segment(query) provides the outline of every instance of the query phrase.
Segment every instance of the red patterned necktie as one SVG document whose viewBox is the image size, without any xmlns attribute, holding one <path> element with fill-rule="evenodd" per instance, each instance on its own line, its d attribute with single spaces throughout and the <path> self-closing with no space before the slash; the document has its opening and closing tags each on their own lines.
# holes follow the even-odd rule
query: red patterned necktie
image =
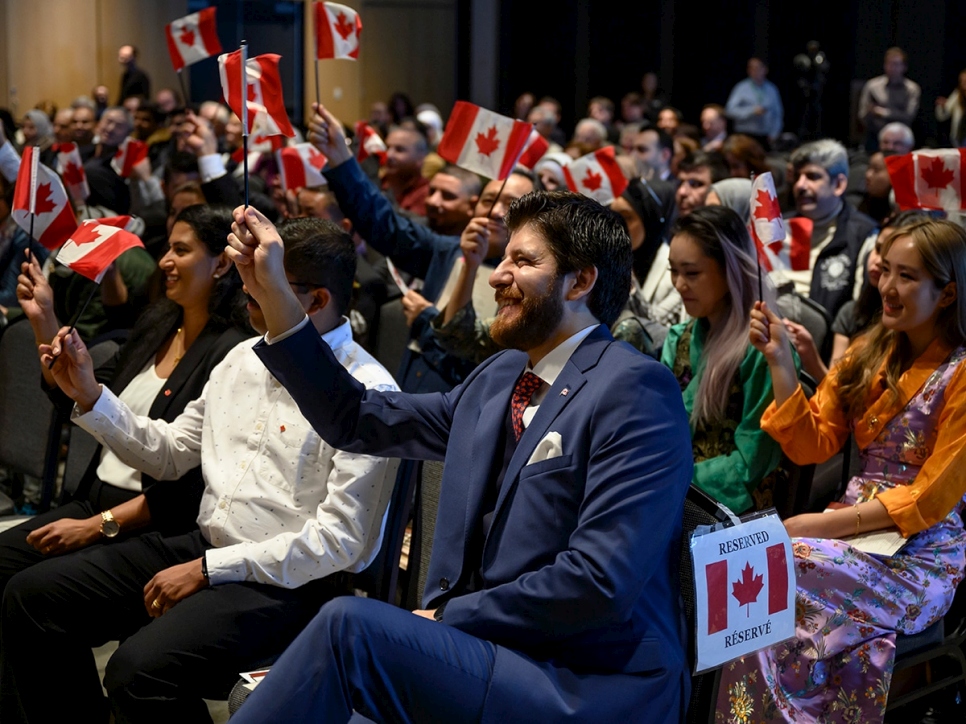
<svg viewBox="0 0 966 724">
<path fill-rule="evenodd" d="M 534 393 L 544 383 L 539 377 L 528 370 L 519 380 L 515 386 L 511 400 L 511 418 L 514 434 L 518 442 L 523 434 L 523 415 Z"/>
</svg>

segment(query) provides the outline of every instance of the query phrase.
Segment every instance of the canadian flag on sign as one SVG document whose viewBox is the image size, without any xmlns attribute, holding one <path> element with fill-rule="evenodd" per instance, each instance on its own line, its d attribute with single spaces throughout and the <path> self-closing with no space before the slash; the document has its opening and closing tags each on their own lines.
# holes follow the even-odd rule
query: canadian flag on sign
<svg viewBox="0 0 966 724">
<path fill-rule="evenodd" d="M 602 204 L 608 204 L 623 193 L 629 183 L 616 161 L 613 147 L 609 146 L 576 159 L 563 169 L 565 178 L 571 191 L 590 197 Z"/>
<path fill-rule="evenodd" d="M 534 128 L 531 132 L 525 147 L 519 160 L 519 164 L 527 168 L 532 170 L 538 161 L 546 154 L 549 149 L 549 142 L 543 138 Z"/>
<path fill-rule="evenodd" d="M 387 157 L 387 148 L 383 140 L 375 129 L 364 121 L 360 121 L 355 124 L 355 132 L 358 139 L 358 146 L 357 159 L 360 163 L 370 156 L 376 156 L 379 160 L 379 165 L 384 165 Z"/>
<path fill-rule="evenodd" d="M 528 141 L 532 128 L 531 124 L 509 118 L 464 101 L 458 101 L 454 107 L 437 150 L 438 154 L 447 161 L 491 179 L 504 179 L 511 173 Z"/>
<path fill-rule="evenodd" d="M 282 135 L 293 138 L 295 133 L 288 118 L 283 99 L 281 81 L 278 69 L 278 62 L 281 56 L 274 54 L 263 54 L 247 60 L 246 68 L 247 87 L 245 94 L 248 112 L 248 132 L 251 133 L 257 121 L 267 135 Z M 241 72 L 241 50 L 219 56 L 218 60 L 222 91 L 227 103 L 239 118 L 245 118 L 242 107 Z"/>
<path fill-rule="evenodd" d="M 169 52 L 175 72 L 180 71 L 186 66 L 220 53 L 222 48 L 217 35 L 216 24 L 216 10 L 213 6 L 173 21 L 166 26 L 166 37 Z"/>
<path fill-rule="evenodd" d="M 29 146 L 24 149 L 16 183 L 11 214 L 18 225 L 29 234 L 31 230 L 30 218 L 34 216 L 34 238 L 49 250 L 57 249 L 77 228 L 77 223 L 65 190 L 58 176 L 45 166 L 39 163 L 39 151 L 37 147 Z"/>
<path fill-rule="evenodd" d="M 57 168 L 66 186 L 68 192 L 72 200 L 77 203 L 84 203 L 90 194 L 90 190 L 77 145 L 73 143 L 62 143 L 55 146 L 57 164 Z"/>
<path fill-rule="evenodd" d="M 345 5 L 329 2 L 315 2 L 315 28 L 317 44 L 317 59 L 325 59 L 342 58 L 354 60 L 358 58 L 362 22 L 357 12 Z"/>
<path fill-rule="evenodd" d="M 939 149 L 919 151 L 900 156 L 892 156 L 885 159 L 898 205 L 902 210 L 916 208 L 954 211 L 964 209 L 963 201 L 966 196 L 963 187 L 966 176 L 963 169 L 966 162 L 966 149 Z"/>
<path fill-rule="evenodd" d="M 111 161 L 111 166 L 121 178 L 127 178 L 131 175 L 134 166 L 144 160 L 148 155 L 148 146 L 144 142 L 129 136 L 120 145 Z"/>
<path fill-rule="evenodd" d="M 280 173 L 282 187 L 284 191 L 316 187 L 327 183 L 321 172 L 327 161 L 326 157 L 321 153 L 310 143 L 302 143 L 281 149 L 276 152 L 276 158 Z"/>
<path fill-rule="evenodd" d="M 134 247 L 143 247 L 141 240 L 134 234 L 115 224 L 121 221 L 126 217 L 113 217 L 108 219 L 92 220 L 83 222 L 63 245 L 57 255 L 57 261 L 85 277 L 99 283 L 110 265 L 125 251 Z"/>
<path fill-rule="evenodd" d="M 708 596 L 707 634 L 713 634 L 729 628 L 729 608 L 735 608 L 732 597 L 740 610 L 753 604 L 766 604 L 769 615 L 789 608 L 789 588 L 788 567 L 783 543 L 764 548 L 766 564 L 763 570 L 757 570 L 747 560 L 741 570 L 730 570 L 728 559 L 709 564 L 705 568 Z M 764 596 L 760 595 L 764 586 L 767 573 L 767 589 Z"/>
</svg>

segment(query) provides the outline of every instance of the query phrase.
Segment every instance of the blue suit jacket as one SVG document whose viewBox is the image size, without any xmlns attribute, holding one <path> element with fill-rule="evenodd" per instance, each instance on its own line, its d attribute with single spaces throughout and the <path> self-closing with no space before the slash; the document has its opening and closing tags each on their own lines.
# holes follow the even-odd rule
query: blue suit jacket
<svg viewBox="0 0 966 724">
<path fill-rule="evenodd" d="M 670 371 L 597 327 L 574 352 L 524 433 L 507 469 L 481 556 L 472 536 L 478 533 L 493 461 L 504 455 L 497 447 L 515 381 L 528 364 L 525 352 L 506 351 L 487 360 L 452 392 L 417 395 L 368 391 L 344 371 L 309 325 L 287 340 L 254 348 L 274 376 L 286 387 L 321 437 L 339 449 L 394 457 L 445 460 L 438 517 L 424 605 L 431 608 L 447 602 L 443 619 L 448 625 L 499 645 L 492 687 L 503 695 L 486 700 L 484 722 L 519 717 L 517 690 L 540 709 L 543 722 L 575 714 L 578 720 L 611 721 L 652 712 L 663 722 L 683 717 L 689 684 L 676 568 L 683 504 L 692 473 L 690 434 L 679 388 Z M 562 436 L 563 455 L 526 465 L 539 441 L 551 430 Z M 559 686 L 542 701 L 540 677 L 533 677 L 532 662 L 554 667 Z M 483 580 L 476 591 L 468 585 L 475 571 Z"/>
</svg>

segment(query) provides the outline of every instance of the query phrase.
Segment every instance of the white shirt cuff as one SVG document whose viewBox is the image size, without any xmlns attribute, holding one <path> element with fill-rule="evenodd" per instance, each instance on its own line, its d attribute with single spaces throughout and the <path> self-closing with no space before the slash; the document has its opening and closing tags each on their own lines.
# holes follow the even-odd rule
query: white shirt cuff
<svg viewBox="0 0 966 724">
<path fill-rule="evenodd" d="M 226 169 L 223 161 L 220 155 L 215 154 L 201 156 L 198 159 L 200 178 L 202 183 L 207 183 L 221 177 L 226 174 Z"/>
<path fill-rule="evenodd" d="M 301 322 L 290 329 L 277 335 L 272 338 L 267 332 L 265 335 L 265 342 L 269 345 L 279 342 L 292 336 L 309 323 L 309 318 L 307 314 Z"/>
</svg>

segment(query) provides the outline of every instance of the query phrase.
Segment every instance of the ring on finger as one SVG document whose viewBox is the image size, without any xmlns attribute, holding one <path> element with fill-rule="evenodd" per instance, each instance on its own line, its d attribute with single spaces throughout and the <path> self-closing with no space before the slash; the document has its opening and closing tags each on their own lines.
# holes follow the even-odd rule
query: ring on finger
<svg viewBox="0 0 966 724">
<path fill-rule="evenodd" d="M 160 609 L 161 605 L 158 599 L 154 599 L 151 605 L 152 609 Z"/>
</svg>

